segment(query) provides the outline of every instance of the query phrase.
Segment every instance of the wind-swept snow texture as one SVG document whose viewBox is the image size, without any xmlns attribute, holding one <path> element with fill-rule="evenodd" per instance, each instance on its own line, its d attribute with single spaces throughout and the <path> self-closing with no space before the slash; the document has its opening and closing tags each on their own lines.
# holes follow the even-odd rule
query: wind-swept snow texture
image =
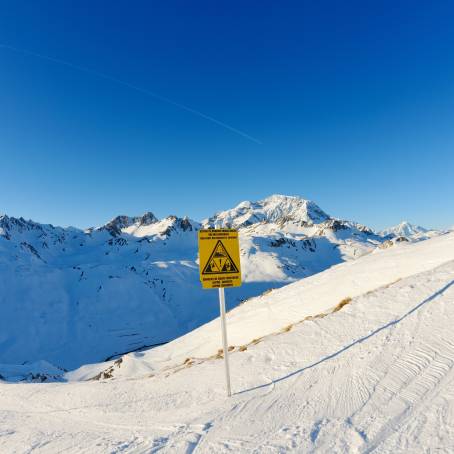
<svg viewBox="0 0 454 454">
<path fill-rule="evenodd" d="M 169 341 L 213 319 L 218 313 L 216 294 L 200 287 L 197 256 L 197 229 L 218 225 L 240 229 L 241 261 L 243 285 L 229 293 L 227 304 L 230 309 L 248 298 L 322 271 L 333 265 L 359 257 L 370 252 L 383 243 L 393 246 L 393 242 L 356 223 L 332 218 L 322 211 L 315 203 L 295 197 L 273 196 L 258 202 L 243 202 L 234 209 L 219 213 L 201 223 L 189 219 L 171 216 L 159 221 L 151 212 L 139 217 L 119 216 L 100 228 L 83 231 L 73 228 L 61 228 L 0 215 L 0 363 L 19 364 L 45 360 L 58 367 L 73 368 L 89 362 L 97 362 L 116 355 Z"/>
<path fill-rule="evenodd" d="M 381 250 L 355 262 L 342 264 L 321 274 L 291 285 L 238 307 L 229 314 L 229 331 L 254 329 L 263 337 L 240 348 L 232 338 L 231 370 L 234 395 L 230 399 L 225 396 L 223 360 L 219 359 L 196 360 L 189 349 L 198 352 L 207 339 L 207 327 L 202 327 L 179 340 L 189 355 L 184 366 L 151 371 L 132 369 L 125 356 L 112 368 L 118 371 L 125 367 L 125 373 L 113 379 L 49 384 L 11 384 L 0 381 L 0 452 L 95 453 L 113 452 L 148 453 L 282 453 L 286 452 L 347 453 L 454 453 L 454 238 L 453 234 L 395 249 Z M 267 332 L 274 326 L 273 317 L 290 324 L 271 334 Z M 331 293 L 339 304 L 339 296 L 352 296 L 332 311 Z M 271 320 L 261 327 L 266 312 Z M 170 354 L 167 346 L 155 349 Z M 310 311 L 314 316 L 300 321 Z"/>
</svg>

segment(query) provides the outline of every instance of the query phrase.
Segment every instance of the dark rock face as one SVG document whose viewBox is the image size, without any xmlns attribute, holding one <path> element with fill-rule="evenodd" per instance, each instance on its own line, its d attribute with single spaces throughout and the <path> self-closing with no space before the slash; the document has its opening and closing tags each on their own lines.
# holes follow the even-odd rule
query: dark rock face
<svg viewBox="0 0 454 454">
<path fill-rule="evenodd" d="M 133 224 L 133 218 L 123 215 L 121 215 L 116 217 L 109 222 L 103 227 L 100 230 L 106 229 L 112 236 L 119 236 L 121 233 L 121 229 L 128 227 Z"/>
<path fill-rule="evenodd" d="M 281 247 L 285 245 L 295 247 L 296 245 L 295 241 L 291 239 L 282 237 L 280 238 L 279 238 L 270 242 L 270 246 L 273 247 Z"/>
<path fill-rule="evenodd" d="M 193 230 L 193 226 L 192 225 L 187 217 L 184 217 L 184 218 L 180 220 L 180 227 L 183 231 L 187 231 L 187 230 L 191 231 Z"/>
<path fill-rule="evenodd" d="M 139 218 L 139 223 L 141 226 L 145 226 L 150 225 L 154 223 L 158 222 L 158 220 L 155 215 L 151 212 L 146 212 L 143 216 Z"/>
<path fill-rule="evenodd" d="M 0 228 L 4 229 L 4 231 L 9 233 L 13 230 L 17 230 L 19 233 L 23 233 L 24 231 L 35 230 L 43 230 L 42 226 L 32 221 L 27 221 L 22 217 L 18 218 L 10 217 L 6 215 L 2 215 L 4 216 L 0 216 Z"/>
<path fill-rule="evenodd" d="M 303 246 L 303 248 L 312 252 L 315 252 L 316 248 L 316 244 L 315 240 L 311 239 L 302 239 L 304 240 L 300 240 Z"/>
<path fill-rule="evenodd" d="M 8 230 L 4 230 L 2 235 L 1 233 L 0 236 L 1 237 L 2 237 L 6 239 L 6 240 L 10 240 L 11 238 L 10 234 L 9 234 Z"/>
<path fill-rule="evenodd" d="M 193 225 L 192 225 L 187 217 L 181 218 L 179 218 L 173 215 L 172 215 L 167 218 L 168 219 L 173 223 L 165 229 L 161 234 L 167 237 L 171 236 L 173 232 L 180 230 L 184 232 L 187 231 L 192 231 L 193 229 Z"/>
<path fill-rule="evenodd" d="M 279 247 L 283 246 L 286 242 L 286 239 L 284 238 L 279 238 L 276 240 L 274 240 L 270 242 L 270 246 L 273 247 Z"/>
<path fill-rule="evenodd" d="M 325 228 L 329 229 L 335 232 L 342 230 L 346 230 L 350 227 L 347 224 L 340 220 L 335 219 L 331 219 L 331 220 L 325 222 L 324 224 Z"/>
<path fill-rule="evenodd" d="M 125 238 L 119 237 L 121 238 L 110 239 L 107 243 L 111 246 L 124 246 L 128 244 L 128 242 Z"/>
<path fill-rule="evenodd" d="M 43 260 L 34 246 L 26 242 L 21 242 L 21 246 L 25 249 L 32 253 L 34 256 L 41 260 Z"/>
</svg>

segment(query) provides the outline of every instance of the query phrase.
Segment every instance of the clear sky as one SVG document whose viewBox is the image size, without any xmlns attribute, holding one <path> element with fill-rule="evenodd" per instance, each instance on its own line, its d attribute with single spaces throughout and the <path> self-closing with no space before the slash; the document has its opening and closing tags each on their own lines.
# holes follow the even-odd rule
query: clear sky
<svg viewBox="0 0 454 454">
<path fill-rule="evenodd" d="M 0 212 L 59 225 L 98 226 L 119 213 L 133 215 L 151 210 L 159 217 L 174 214 L 200 219 L 245 200 L 257 200 L 273 193 L 297 195 L 314 200 L 329 214 L 380 228 L 406 220 L 430 227 L 446 227 L 454 225 L 454 2 L 448 1 L 242 1 L 39 1 L 0 1 Z"/>
</svg>

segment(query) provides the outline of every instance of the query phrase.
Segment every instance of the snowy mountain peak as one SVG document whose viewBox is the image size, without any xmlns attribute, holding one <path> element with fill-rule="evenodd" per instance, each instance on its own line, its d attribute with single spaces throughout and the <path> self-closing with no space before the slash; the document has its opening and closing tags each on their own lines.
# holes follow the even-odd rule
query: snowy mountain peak
<svg viewBox="0 0 454 454">
<path fill-rule="evenodd" d="M 384 236 L 390 235 L 395 236 L 399 236 L 410 237 L 415 235 L 427 233 L 429 230 L 417 225 L 412 224 L 407 221 L 403 221 L 397 225 L 384 230 L 380 233 Z"/>
<path fill-rule="evenodd" d="M 243 227 L 258 223 L 273 223 L 280 224 L 290 222 L 296 223 L 302 225 L 311 225 L 320 223 L 330 219 L 330 216 L 318 207 L 314 202 L 294 196 L 276 195 L 272 195 L 264 199 L 256 202 L 246 201 L 242 202 L 234 208 L 229 210 L 218 213 L 204 222 L 204 224 L 212 226 L 217 225 L 236 228 Z"/>
</svg>

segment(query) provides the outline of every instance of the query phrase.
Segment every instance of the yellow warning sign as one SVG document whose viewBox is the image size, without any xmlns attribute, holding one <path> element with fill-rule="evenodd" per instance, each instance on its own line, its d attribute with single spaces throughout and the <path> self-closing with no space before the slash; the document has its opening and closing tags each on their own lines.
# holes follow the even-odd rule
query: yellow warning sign
<svg viewBox="0 0 454 454">
<path fill-rule="evenodd" d="M 238 231 L 231 229 L 209 229 L 199 231 L 199 253 L 200 279 L 204 288 L 210 288 L 233 287 L 241 285 L 240 257 L 239 250 Z"/>
</svg>

